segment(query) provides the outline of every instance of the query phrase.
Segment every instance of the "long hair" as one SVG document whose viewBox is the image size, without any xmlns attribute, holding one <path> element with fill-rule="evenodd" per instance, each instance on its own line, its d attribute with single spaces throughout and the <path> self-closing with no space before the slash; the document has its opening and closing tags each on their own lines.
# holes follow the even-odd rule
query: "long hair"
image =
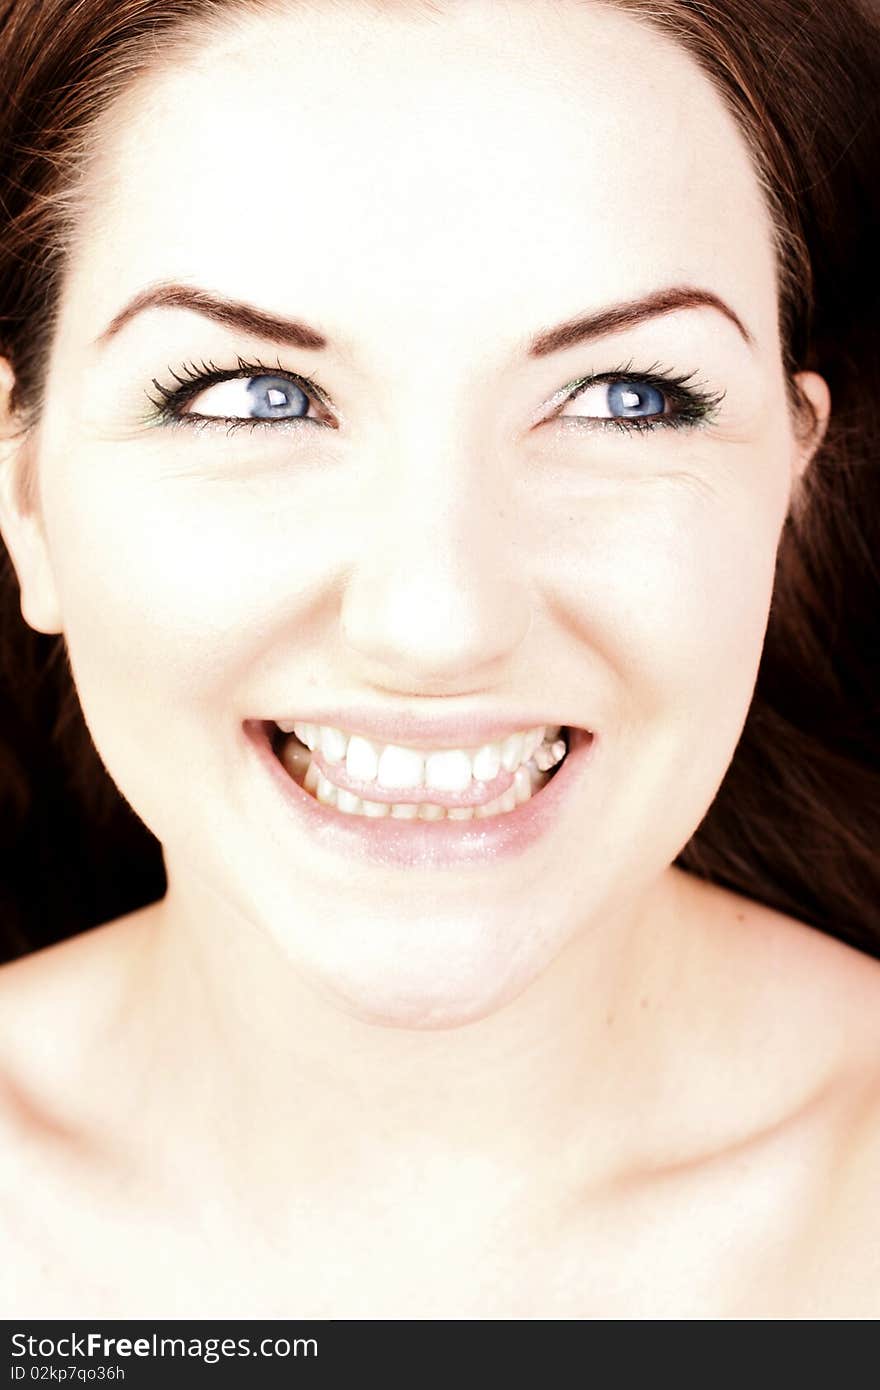
<svg viewBox="0 0 880 1390">
<path fill-rule="evenodd" d="M 776 230 L 781 337 L 786 371 L 819 370 L 832 388 L 832 418 L 826 438 L 807 470 L 781 534 L 768 628 L 753 699 L 730 767 L 706 816 L 675 862 L 683 869 L 785 912 L 875 955 L 880 955 L 880 369 L 880 293 L 874 263 L 880 230 L 880 26 L 870 0 L 607 0 L 662 29 L 693 55 L 730 109 L 748 143 Z M 92 126 L 129 83 L 201 25 L 222 21 L 229 11 L 260 7 L 256 0 L 0 0 L 0 350 L 16 373 L 13 403 L 24 430 L 37 419 L 65 254 L 70 189 Z M 0 545 L 0 927 L 5 955 L 17 955 L 119 915 L 162 896 L 165 884 L 160 848 L 112 784 L 85 728 L 62 638 L 34 634 L 21 619 L 16 579 Z M 442 13 L 444 0 L 396 0 L 394 4 Z"/>
</svg>

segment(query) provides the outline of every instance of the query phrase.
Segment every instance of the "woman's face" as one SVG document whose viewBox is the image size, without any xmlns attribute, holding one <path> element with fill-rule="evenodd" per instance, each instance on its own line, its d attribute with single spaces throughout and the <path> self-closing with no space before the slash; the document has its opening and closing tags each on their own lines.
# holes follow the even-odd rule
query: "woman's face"
<svg viewBox="0 0 880 1390">
<path fill-rule="evenodd" d="M 612 9 L 532 3 L 463 5 L 434 20 L 350 4 L 251 16 L 141 82 L 111 114 L 91 174 L 49 364 L 44 414 L 32 442 L 42 518 L 6 518 L 28 618 L 38 628 L 63 630 L 86 719 L 111 776 L 165 848 L 172 901 L 218 935 L 256 927 L 328 1001 L 377 1023 L 440 1027 L 480 1018 L 516 996 L 556 959 L 644 900 L 702 819 L 727 769 L 747 713 L 764 637 L 780 530 L 804 455 L 789 410 L 779 351 L 772 235 L 740 133 L 698 67 L 669 41 Z M 407 747 L 388 785 L 404 788 L 416 757 L 466 751 L 538 726 L 580 729 L 558 774 L 513 813 L 436 819 L 339 810 L 294 785 L 264 741 L 265 722 L 295 720 L 359 734 L 357 759 L 325 767 L 375 781 L 363 739 Z M 123 314 L 141 295 L 162 286 L 165 302 Z M 547 331 L 583 318 L 593 321 L 554 341 Z M 454 782 L 460 755 L 433 765 Z"/>
</svg>

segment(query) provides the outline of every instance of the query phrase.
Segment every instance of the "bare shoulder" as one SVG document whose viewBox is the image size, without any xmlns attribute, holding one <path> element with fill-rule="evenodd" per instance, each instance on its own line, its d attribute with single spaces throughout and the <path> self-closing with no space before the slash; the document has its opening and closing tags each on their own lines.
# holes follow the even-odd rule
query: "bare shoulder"
<svg viewBox="0 0 880 1390">
<path fill-rule="evenodd" d="M 111 1034 L 126 997 L 128 984 L 134 977 L 152 906 L 17 959 L 0 968 L 0 1130 L 4 1137 L 3 1153 L 10 1155 L 9 1141 L 16 1135 L 24 1139 L 50 1133 L 55 1126 L 62 1130 L 89 1073 L 89 1058 L 100 1051 L 102 1041 Z"/>
<path fill-rule="evenodd" d="M 800 1193 L 802 1212 L 785 1282 L 790 1281 L 797 1316 L 816 1318 L 880 1318 L 880 1205 L 876 1197 L 880 1173 L 880 960 L 790 916 L 719 888 L 700 885 L 693 891 L 704 894 L 713 930 L 718 932 L 724 958 L 736 960 L 741 983 L 740 1012 L 747 1024 L 749 1065 L 784 1080 L 792 1099 L 785 1166 L 792 1188 Z"/>
<path fill-rule="evenodd" d="M 880 1317 L 880 1203 L 876 1200 L 880 1173 L 880 960 L 824 934 L 794 923 L 786 925 L 794 944 L 782 948 L 797 957 L 803 974 L 802 1003 L 797 1016 L 801 1038 L 815 1032 L 828 1041 L 829 1067 L 816 1109 L 827 1118 L 815 1209 L 804 1230 L 802 1274 L 807 1312 L 809 1316 L 844 1319 Z"/>
<path fill-rule="evenodd" d="M 125 1026 L 149 935 L 150 908 L 110 922 L 5 965 L 0 970 L 0 1242 L 9 1257 L 0 1268 L 0 1303 L 11 1311 L 66 1317 L 82 1292 L 105 1276 L 90 1266 L 88 1251 L 97 1251 L 105 1268 L 112 1268 L 113 1231 L 122 1211 L 124 1165 L 117 1161 L 118 1119 L 124 1115 L 130 1065 Z M 105 1308 L 112 1306 L 112 1291 L 100 1286 Z"/>
<path fill-rule="evenodd" d="M 876 1069 L 849 1109 L 838 1132 L 829 1167 L 829 1178 L 824 1191 L 824 1200 L 817 1206 L 812 1235 L 805 1252 L 805 1270 L 814 1287 L 830 1290 L 824 1315 L 842 1318 L 880 1318 L 880 1205 L 876 1199 L 880 1176 L 880 1082 Z"/>
<path fill-rule="evenodd" d="M 869 1076 L 880 1064 L 880 959 L 792 916 L 718 886 L 690 878 L 686 890 L 713 936 L 713 952 L 739 984 L 750 1016 L 757 1020 L 768 1040 L 795 1041 L 800 1055 L 823 1072 L 822 1083 L 836 1075 L 841 1082 L 854 1072 Z M 880 934 L 876 949 L 880 956 Z"/>
</svg>

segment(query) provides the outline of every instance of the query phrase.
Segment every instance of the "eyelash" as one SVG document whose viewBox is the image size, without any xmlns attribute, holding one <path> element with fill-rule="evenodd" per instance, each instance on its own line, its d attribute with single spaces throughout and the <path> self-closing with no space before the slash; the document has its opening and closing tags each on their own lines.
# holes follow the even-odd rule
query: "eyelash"
<svg viewBox="0 0 880 1390">
<path fill-rule="evenodd" d="M 616 384 L 650 386 L 662 393 L 670 410 L 668 414 L 643 417 L 557 417 L 557 423 L 567 428 L 607 429 L 612 428 L 627 434 L 634 432 L 649 433 L 661 428 L 691 428 L 711 422 L 724 398 L 725 392 L 712 392 L 705 385 L 695 382 L 696 371 L 678 375 L 657 362 L 645 370 L 635 370 L 633 359 L 612 370 L 587 376 L 571 383 L 554 396 L 553 400 L 560 408 L 575 400 L 591 386 Z"/>
<path fill-rule="evenodd" d="M 153 377 L 152 383 L 158 394 L 159 400 L 147 393 L 147 398 L 154 409 L 153 422 L 201 429 L 225 426 L 229 434 L 238 429 L 284 425 L 314 425 L 322 422 L 294 416 L 289 420 L 266 421 L 261 419 L 208 417 L 185 414 L 184 407 L 204 390 L 223 381 L 262 375 L 278 376 L 293 383 L 324 406 L 332 405 L 330 398 L 317 382 L 308 377 L 289 372 L 278 363 L 272 366 L 259 361 L 247 361 L 239 356 L 237 370 L 222 369 L 212 362 L 185 363 L 177 370 L 168 367 L 169 376 L 178 384 L 167 387 Z"/>
<path fill-rule="evenodd" d="M 555 394 L 552 402 L 560 408 L 575 400 L 590 387 L 604 384 L 647 385 L 661 392 L 671 410 L 667 414 L 644 417 L 557 417 L 557 422 L 567 428 L 590 429 L 615 429 L 627 433 L 649 433 L 659 428 L 692 428 L 711 421 L 724 397 L 724 392 L 714 393 L 694 381 L 695 371 L 679 376 L 655 363 L 645 371 L 636 371 L 632 360 L 615 369 L 577 379 Z M 169 367 L 168 371 L 176 386 L 165 386 L 153 377 L 158 399 L 147 393 L 153 412 L 151 422 L 203 429 L 225 427 L 228 434 L 239 429 L 308 425 L 325 427 L 321 421 L 300 417 L 272 421 L 242 417 L 227 418 L 187 414 L 184 408 L 203 391 L 222 381 L 262 375 L 279 376 L 291 382 L 324 407 L 332 406 L 331 399 L 319 384 L 308 377 L 289 372 L 278 363 L 273 366 L 237 357 L 237 370 L 222 369 L 212 362 L 185 363 L 176 371 Z"/>
</svg>

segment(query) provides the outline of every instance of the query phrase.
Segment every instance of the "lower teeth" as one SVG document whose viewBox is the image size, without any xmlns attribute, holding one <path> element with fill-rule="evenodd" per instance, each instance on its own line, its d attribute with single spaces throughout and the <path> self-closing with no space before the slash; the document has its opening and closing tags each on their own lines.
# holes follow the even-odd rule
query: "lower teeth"
<svg viewBox="0 0 880 1390">
<path fill-rule="evenodd" d="M 503 795 L 486 804 L 474 807 L 447 808 L 431 802 L 413 803 L 387 803 L 370 801 L 338 787 L 323 775 L 312 759 L 312 752 L 291 735 L 280 751 L 282 764 L 297 783 L 323 805 L 332 806 L 341 813 L 377 818 L 434 821 L 445 819 L 455 821 L 478 820 L 511 813 L 543 787 L 558 770 L 565 755 L 560 758 L 559 741 L 550 746 L 542 744 L 528 761 L 516 771 L 513 784 Z"/>
</svg>

